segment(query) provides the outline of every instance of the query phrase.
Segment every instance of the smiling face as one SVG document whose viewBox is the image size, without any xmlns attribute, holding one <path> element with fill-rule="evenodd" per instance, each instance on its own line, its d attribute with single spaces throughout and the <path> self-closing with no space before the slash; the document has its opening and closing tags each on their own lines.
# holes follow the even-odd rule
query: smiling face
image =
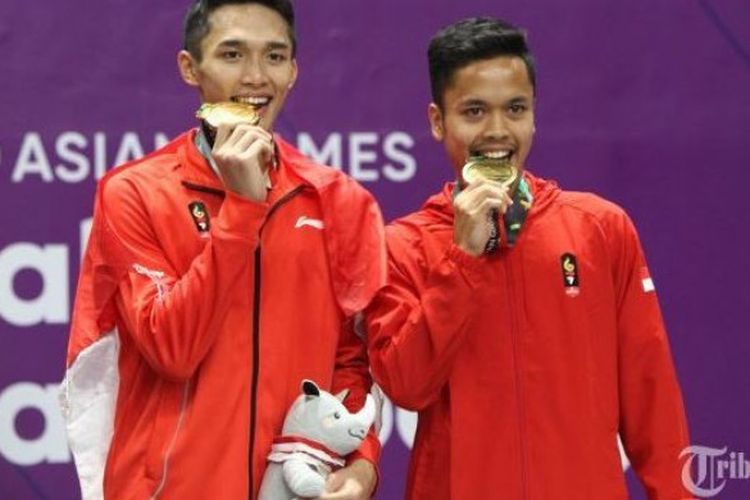
<svg viewBox="0 0 750 500">
<path fill-rule="evenodd" d="M 253 104 L 261 118 L 260 125 L 267 130 L 271 130 L 289 91 L 296 80 L 297 70 L 287 23 L 276 11 L 259 4 L 230 4 L 217 8 L 210 16 L 210 29 L 201 42 L 201 56 L 200 61 L 184 49 L 178 55 L 178 63 L 183 80 L 190 85 L 198 88 L 203 102 L 235 101 Z"/>
<path fill-rule="evenodd" d="M 450 161 L 459 180 L 462 168 L 469 156 L 480 155 L 496 158 L 507 157 L 512 165 L 522 171 L 531 147 L 534 131 L 534 91 L 525 63 L 521 58 L 513 56 L 501 56 L 474 62 L 456 71 L 444 91 L 442 108 L 433 102 L 428 111 L 433 138 L 443 143 Z"/>
</svg>

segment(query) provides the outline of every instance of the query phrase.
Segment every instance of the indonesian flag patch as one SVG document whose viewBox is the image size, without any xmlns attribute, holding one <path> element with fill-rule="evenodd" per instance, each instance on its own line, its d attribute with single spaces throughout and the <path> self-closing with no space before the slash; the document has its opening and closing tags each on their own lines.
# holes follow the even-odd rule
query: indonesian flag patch
<svg viewBox="0 0 750 500">
<path fill-rule="evenodd" d="M 641 268 L 641 281 L 643 290 L 645 293 L 654 292 L 655 288 L 654 283 L 650 275 L 648 268 L 645 266 Z"/>
</svg>

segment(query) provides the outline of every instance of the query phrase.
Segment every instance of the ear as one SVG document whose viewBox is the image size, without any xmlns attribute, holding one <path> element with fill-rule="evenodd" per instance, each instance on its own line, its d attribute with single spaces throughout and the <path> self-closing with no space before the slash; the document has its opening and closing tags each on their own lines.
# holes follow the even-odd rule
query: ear
<svg viewBox="0 0 750 500">
<path fill-rule="evenodd" d="M 320 391 L 317 385 L 311 380 L 306 379 L 302 381 L 301 388 L 302 392 L 308 397 L 305 399 L 310 399 L 314 397 L 320 397 Z"/>
<path fill-rule="evenodd" d="M 444 125 L 443 114 L 439 106 L 433 102 L 428 107 L 428 117 L 430 124 L 431 132 L 434 139 L 439 142 L 442 142 L 444 138 Z"/>
<path fill-rule="evenodd" d="M 296 59 L 292 59 L 292 77 L 290 81 L 287 86 L 290 91 L 294 86 L 296 82 L 298 75 L 298 68 L 297 61 Z"/>
<path fill-rule="evenodd" d="M 184 82 L 191 86 L 196 87 L 200 86 L 197 74 L 197 62 L 189 52 L 185 50 L 181 50 L 177 56 L 177 63 L 180 74 Z"/>
<path fill-rule="evenodd" d="M 342 404 L 346 398 L 349 394 L 349 389 L 345 389 L 335 395 L 336 399 L 337 398 Z"/>
</svg>

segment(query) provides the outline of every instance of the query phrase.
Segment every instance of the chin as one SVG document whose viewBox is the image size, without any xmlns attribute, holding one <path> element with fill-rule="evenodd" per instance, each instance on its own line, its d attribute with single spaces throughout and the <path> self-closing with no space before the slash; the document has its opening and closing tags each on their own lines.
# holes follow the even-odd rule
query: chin
<svg viewBox="0 0 750 500">
<path fill-rule="evenodd" d="M 276 120 L 276 116 L 267 112 L 261 114 L 261 118 L 260 125 L 265 129 L 269 131 L 272 130 Z"/>
</svg>

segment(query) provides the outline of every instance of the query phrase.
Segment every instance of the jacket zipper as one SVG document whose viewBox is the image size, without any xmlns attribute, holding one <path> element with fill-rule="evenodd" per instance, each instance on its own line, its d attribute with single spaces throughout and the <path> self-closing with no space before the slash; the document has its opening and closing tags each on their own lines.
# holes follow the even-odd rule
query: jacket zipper
<svg viewBox="0 0 750 500">
<path fill-rule="evenodd" d="M 162 492 L 166 484 L 169 470 L 169 460 L 174 446 L 183 423 L 184 417 L 186 411 L 190 388 L 190 380 L 188 380 L 184 386 L 180 412 L 176 426 L 173 434 L 164 456 L 162 477 L 160 482 L 150 498 L 152 500 L 156 499 Z"/>
<path fill-rule="evenodd" d="M 526 432 L 525 407 L 525 401 L 523 393 L 522 370 L 521 363 L 519 331 L 516 307 L 514 300 L 515 295 L 514 284 L 512 273 L 513 269 L 510 255 L 506 255 L 507 262 L 506 275 L 508 287 L 508 300 L 511 323 L 511 339 L 514 369 L 516 382 L 515 388 L 519 427 L 519 434 L 521 454 L 521 465 L 522 499 L 528 499 L 528 456 Z"/>
<path fill-rule="evenodd" d="M 252 500 L 255 480 L 253 476 L 253 451 L 255 447 L 255 433 L 257 414 L 257 388 L 259 380 L 260 360 L 260 312 L 261 278 L 261 235 L 266 224 L 278 208 L 290 200 L 305 188 L 303 184 L 288 192 L 271 207 L 258 233 L 258 243 L 255 251 L 253 313 L 253 341 L 252 370 L 250 404 L 251 409 L 250 422 L 249 463 L 249 487 L 248 498 Z"/>
</svg>

